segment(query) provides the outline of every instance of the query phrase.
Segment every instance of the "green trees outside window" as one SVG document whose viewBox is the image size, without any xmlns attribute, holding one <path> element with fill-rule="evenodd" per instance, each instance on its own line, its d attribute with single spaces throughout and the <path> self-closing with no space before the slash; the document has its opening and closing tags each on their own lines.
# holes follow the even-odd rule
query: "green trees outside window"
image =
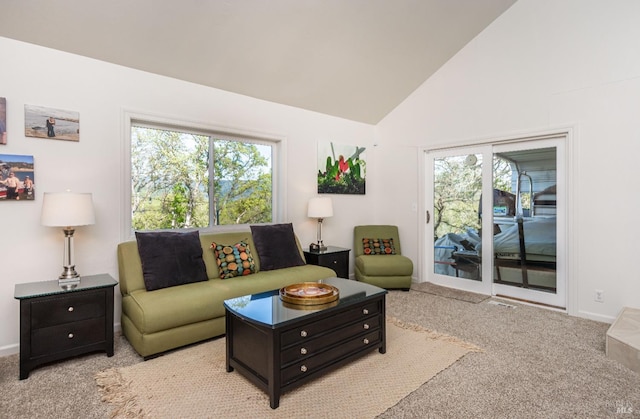
<svg viewBox="0 0 640 419">
<path fill-rule="evenodd" d="M 138 126 L 134 124 L 131 130 L 131 194 L 132 228 L 136 230 L 199 228 L 214 225 L 272 222 L 272 188 L 271 145 L 248 142 L 241 140 L 217 138 L 213 135 L 197 134 L 167 129 Z"/>
<path fill-rule="evenodd" d="M 467 155 L 456 156 L 436 159 L 434 163 L 434 229 L 435 239 L 443 236 L 448 233 L 463 234 L 469 227 L 480 232 L 481 222 L 479 216 L 482 187 L 482 155 L 476 155 L 474 159 L 469 159 Z M 511 191 L 512 169 L 509 162 L 496 156 L 493 160 L 493 188 L 506 191 Z"/>
</svg>

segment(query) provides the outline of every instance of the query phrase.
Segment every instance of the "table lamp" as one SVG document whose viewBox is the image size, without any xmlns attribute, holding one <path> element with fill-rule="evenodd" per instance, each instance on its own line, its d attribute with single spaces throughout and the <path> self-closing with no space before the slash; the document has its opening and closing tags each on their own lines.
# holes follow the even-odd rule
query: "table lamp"
<svg viewBox="0 0 640 419">
<path fill-rule="evenodd" d="M 69 289 L 75 288 L 80 283 L 80 277 L 75 268 L 73 242 L 73 236 L 75 231 L 75 227 L 87 225 L 91 225 L 95 223 L 95 217 L 91 193 L 74 193 L 68 190 L 66 192 L 52 193 L 44 192 L 41 219 L 41 224 L 45 226 L 58 227 L 63 227 L 65 239 L 63 258 L 63 271 L 58 280 L 59 284 L 62 288 Z"/>
<path fill-rule="evenodd" d="M 323 219 L 329 217 L 333 216 L 332 200 L 328 197 L 317 197 L 311 199 L 308 204 L 308 217 L 313 218 L 317 218 L 318 223 L 317 226 L 317 243 L 311 245 L 309 250 L 318 251 L 322 251 L 327 249 L 322 240 L 322 227 Z"/>
</svg>

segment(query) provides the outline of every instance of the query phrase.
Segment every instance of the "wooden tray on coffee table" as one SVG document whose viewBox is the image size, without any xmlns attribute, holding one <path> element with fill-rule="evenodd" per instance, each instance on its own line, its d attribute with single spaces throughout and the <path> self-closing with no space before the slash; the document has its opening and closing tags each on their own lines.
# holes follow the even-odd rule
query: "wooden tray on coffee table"
<svg viewBox="0 0 640 419">
<path fill-rule="evenodd" d="M 290 304 L 306 306 L 311 306 L 327 304 L 336 301 L 339 297 L 339 292 L 338 288 L 328 284 L 313 282 L 304 282 L 287 286 L 280 289 L 280 297 L 282 301 Z"/>
</svg>

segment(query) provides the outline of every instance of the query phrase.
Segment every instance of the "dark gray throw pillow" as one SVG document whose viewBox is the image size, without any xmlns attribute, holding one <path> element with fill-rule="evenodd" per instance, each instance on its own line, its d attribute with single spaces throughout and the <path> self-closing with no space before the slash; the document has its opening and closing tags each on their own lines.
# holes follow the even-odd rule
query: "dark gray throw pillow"
<svg viewBox="0 0 640 419">
<path fill-rule="evenodd" d="M 304 261 L 301 256 L 296 241 L 291 222 L 286 224 L 258 225 L 250 225 L 253 239 L 260 263 L 260 269 L 265 271 L 304 265 Z"/>
<path fill-rule="evenodd" d="M 203 253 L 198 231 L 190 231 L 188 232 L 135 232 L 136 236 L 139 254 L 141 259 L 145 288 L 149 291 L 163 288 L 208 280 L 206 269 L 202 256 Z"/>
</svg>

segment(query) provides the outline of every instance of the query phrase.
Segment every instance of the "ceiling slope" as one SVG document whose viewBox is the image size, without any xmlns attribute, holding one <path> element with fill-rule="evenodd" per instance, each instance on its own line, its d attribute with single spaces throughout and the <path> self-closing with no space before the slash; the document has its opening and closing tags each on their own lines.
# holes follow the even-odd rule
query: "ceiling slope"
<svg viewBox="0 0 640 419">
<path fill-rule="evenodd" d="M 375 125 L 471 40 L 517 0 L 180 0 L 13 0 L 3 2 L 0 18 L 0 36 L 27 42 L 253 97 Z"/>
</svg>

